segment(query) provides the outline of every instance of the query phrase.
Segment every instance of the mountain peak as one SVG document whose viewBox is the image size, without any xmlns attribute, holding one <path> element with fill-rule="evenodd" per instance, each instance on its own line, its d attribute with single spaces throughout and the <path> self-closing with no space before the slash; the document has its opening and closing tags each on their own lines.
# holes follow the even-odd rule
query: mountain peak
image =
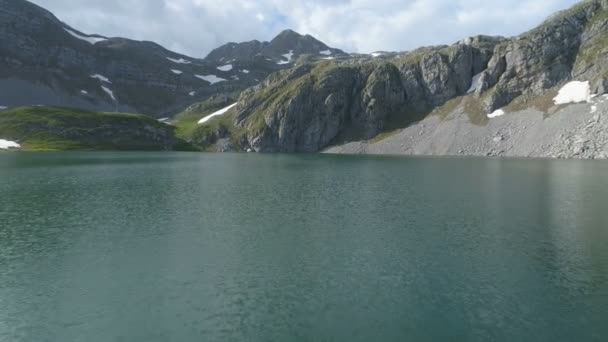
<svg viewBox="0 0 608 342">
<path fill-rule="evenodd" d="M 345 54 L 341 50 L 332 48 L 310 35 L 303 35 L 291 29 L 285 29 L 269 42 L 261 42 L 256 40 L 248 42 L 238 43 L 229 43 L 215 49 L 209 53 L 205 60 L 212 63 L 219 63 L 225 61 L 235 60 L 243 62 L 250 62 L 260 58 L 281 65 L 287 66 L 299 56 L 307 54 L 312 55 L 332 56 Z"/>
<path fill-rule="evenodd" d="M 329 54 L 344 54 L 341 50 L 331 48 L 321 41 L 310 35 L 303 35 L 290 29 L 286 29 L 279 33 L 269 44 L 268 49 L 274 54 L 283 55 L 281 54 L 292 53 L 296 55 L 309 54 L 318 54 L 322 51 L 328 51 Z"/>
<path fill-rule="evenodd" d="M 272 40 L 283 38 L 292 38 L 296 39 L 304 37 L 304 36 L 297 32 L 291 29 L 286 29 L 282 31 Z"/>
</svg>

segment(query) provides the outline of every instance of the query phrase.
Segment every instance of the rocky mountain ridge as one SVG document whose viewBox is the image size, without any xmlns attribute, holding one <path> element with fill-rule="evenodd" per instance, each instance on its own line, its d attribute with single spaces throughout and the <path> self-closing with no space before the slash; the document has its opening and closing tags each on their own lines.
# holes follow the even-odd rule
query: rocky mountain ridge
<svg viewBox="0 0 608 342">
<path fill-rule="evenodd" d="M 292 66 L 300 55 L 308 54 L 323 58 L 343 52 L 331 48 L 309 36 L 302 36 L 292 31 L 285 31 L 269 43 L 260 43 L 260 49 L 254 48 L 252 54 L 246 53 L 247 42 L 242 47 L 228 46 L 214 51 L 207 58 L 197 59 L 170 51 L 155 43 L 85 34 L 60 21 L 50 12 L 25 0 L 0 0 L 0 106 L 9 107 L 41 105 L 70 107 L 102 111 L 117 111 L 143 114 L 158 118 L 170 117 L 194 103 L 203 101 L 215 94 L 234 94 L 258 83 L 272 73 Z"/>
<path fill-rule="evenodd" d="M 261 42 L 256 40 L 242 43 L 229 43 L 213 50 L 205 57 L 205 61 L 212 63 L 214 62 L 219 63 L 229 61 L 253 62 L 266 61 L 270 61 L 280 65 L 285 65 L 293 63 L 302 55 L 312 55 L 321 58 L 333 58 L 347 55 L 341 50 L 329 47 L 324 43 L 309 35 L 302 35 L 292 30 L 288 29 L 282 32 L 269 42 Z"/>
<path fill-rule="evenodd" d="M 260 152 L 315 152 L 330 146 L 352 141 L 373 139 L 381 133 L 408 127 L 433 114 L 446 118 L 458 111 L 473 125 L 484 126 L 493 118 L 507 112 L 520 111 L 527 108 L 535 108 L 548 115 L 561 107 L 551 101 L 559 88 L 571 80 L 589 81 L 591 93 L 601 94 L 606 92 L 608 77 L 608 0 L 587 0 L 551 17 L 535 29 L 513 38 L 479 36 L 466 39 L 450 46 L 428 47 L 406 53 L 370 58 L 355 58 L 307 63 L 272 75 L 260 84 L 243 92 L 236 107 L 227 114 L 231 119 L 222 118 L 222 133 L 229 134 L 235 145 L 244 150 L 249 149 Z M 213 134 L 220 139 L 225 137 L 217 131 Z"/>
</svg>

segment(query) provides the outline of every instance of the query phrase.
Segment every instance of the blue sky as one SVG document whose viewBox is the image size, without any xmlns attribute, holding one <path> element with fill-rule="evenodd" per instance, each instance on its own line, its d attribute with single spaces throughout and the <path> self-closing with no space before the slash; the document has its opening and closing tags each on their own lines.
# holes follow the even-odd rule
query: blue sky
<svg viewBox="0 0 608 342">
<path fill-rule="evenodd" d="M 349 51 L 366 53 L 381 50 L 401 51 L 429 45 L 449 44 L 471 35 L 484 34 L 510 36 L 519 34 L 537 25 L 554 12 L 567 8 L 578 1 L 572 0 L 308 0 L 303 1 L 283 0 L 33 0 L 33 2 L 50 10 L 63 21 L 83 32 L 154 41 L 172 50 L 196 57 L 203 57 L 212 49 L 224 43 L 254 40 L 269 40 L 283 29 L 290 28 L 304 34 L 311 34 L 329 45 Z"/>
</svg>

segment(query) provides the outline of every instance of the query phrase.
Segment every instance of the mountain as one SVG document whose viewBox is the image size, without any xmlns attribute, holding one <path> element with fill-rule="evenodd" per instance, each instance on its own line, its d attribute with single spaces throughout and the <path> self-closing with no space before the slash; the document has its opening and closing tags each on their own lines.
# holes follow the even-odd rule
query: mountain
<svg viewBox="0 0 608 342">
<path fill-rule="evenodd" d="M 427 47 L 404 53 L 389 53 L 307 63 L 274 74 L 258 85 L 243 92 L 236 106 L 221 118 L 207 124 L 221 127 L 209 133 L 217 139 L 225 139 L 227 134 L 239 149 L 263 152 L 316 152 L 335 145 L 331 152 L 365 152 L 367 146 L 408 129 L 424 135 L 426 120 L 440 118 L 424 147 L 410 144 L 409 140 L 416 141 L 417 137 L 405 134 L 397 144 L 404 149 L 391 149 L 386 153 L 427 154 L 455 154 L 569 156 L 596 157 L 608 155 L 608 132 L 597 130 L 588 131 L 568 126 L 572 110 L 588 119 L 582 127 L 590 126 L 601 127 L 602 116 L 596 117 L 603 108 L 599 97 L 592 99 L 592 94 L 604 94 L 608 88 L 608 0 L 588 0 L 553 16 L 533 30 L 511 38 L 480 36 L 465 39 L 450 46 Z M 573 88 L 575 93 L 585 93 L 583 105 L 567 109 L 565 104 L 553 100 L 561 89 L 567 95 Z M 556 118 L 558 125 L 534 126 L 540 131 L 533 131 L 516 119 L 522 117 Z M 550 127 L 563 135 L 544 144 L 531 143 L 529 137 L 540 133 L 551 135 Z M 509 134 L 490 130 L 494 122 L 505 122 L 499 129 L 521 132 L 514 136 L 528 137 L 520 142 L 509 140 Z M 489 141 L 489 145 L 466 139 L 463 133 L 479 129 L 482 139 Z M 338 147 L 359 141 L 359 148 L 342 150 Z M 522 149 L 522 144 L 539 147 L 533 151 Z M 206 143 L 216 139 L 200 139 Z"/>
<path fill-rule="evenodd" d="M 118 111 L 144 114 L 157 118 L 168 117 L 183 110 L 194 103 L 203 101 L 213 95 L 237 93 L 256 84 L 273 72 L 291 67 L 300 54 L 316 54 L 320 58 L 328 57 L 319 52 L 337 54 L 342 52 L 331 48 L 311 37 L 285 31 L 270 43 L 257 43 L 229 44 L 213 52 L 206 59 L 197 59 L 170 51 L 155 43 L 85 34 L 65 24 L 48 11 L 25 0 L 0 0 L 0 106 L 9 107 L 39 105 L 72 107 L 100 111 Z"/>
<path fill-rule="evenodd" d="M 479 155 L 608 158 L 608 95 L 604 95 L 608 90 L 608 0 L 586 0 L 549 18 L 535 29 L 515 37 L 473 36 L 450 45 L 425 47 L 405 52 L 378 52 L 370 54 L 348 54 L 328 46 L 313 37 L 286 30 L 269 42 L 252 41 L 222 45 L 201 60 L 172 52 L 154 43 L 85 34 L 61 22 L 49 12 L 24 0 L 0 0 L 0 118 L 7 112 L 4 107 L 43 105 L 81 108 L 85 110 L 141 113 L 156 118 L 166 118 L 175 128 L 174 141 L 184 140 L 202 150 L 222 151 L 372 153 L 450 155 Z M 27 137 L 0 136 L 19 143 Z"/>
<path fill-rule="evenodd" d="M 228 43 L 210 52 L 205 61 L 212 63 L 217 63 L 229 61 L 252 62 L 272 62 L 279 65 L 288 65 L 293 63 L 301 56 L 306 55 L 315 56 L 319 58 L 333 58 L 347 56 L 344 52 L 338 49 L 332 48 L 320 41 L 309 35 L 302 35 L 289 29 L 283 31 L 270 42 L 260 42 L 256 40 L 250 42 L 240 43 Z"/>
</svg>

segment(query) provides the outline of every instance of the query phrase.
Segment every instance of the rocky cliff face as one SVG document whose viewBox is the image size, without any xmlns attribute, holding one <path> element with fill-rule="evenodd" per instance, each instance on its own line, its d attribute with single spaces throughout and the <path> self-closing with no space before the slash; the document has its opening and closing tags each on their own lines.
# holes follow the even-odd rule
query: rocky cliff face
<svg viewBox="0 0 608 342">
<path fill-rule="evenodd" d="M 422 49 L 391 59 L 369 60 L 325 61 L 321 63 L 304 65 L 275 75 L 259 86 L 244 92 L 240 99 L 234 124 L 247 130 L 247 144 L 256 151 L 307 152 L 317 151 L 334 141 L 346 139 L 368 139 L 387 129 L 403 127 L 420 119 L 424 113 L 454 97 L 466 93 L 471 86 L 473 75 L 485 69 L 495 45 L 501 42 L 501 38 L 485 37 L 476 37 L 467 44 Z"/>
<path fill-rule="evenodd" d="M 475 125 L 488 124 L 488 114 L 507 105 L 532 106 L 532 99 L 541 98 L 569 80 L 590 81 L 593 93 L 606 92 L 608 69 L 608 0 L 588 0 L 550 18 L 536 29 L 510 39 L 482 36 L 469 38 L 450 46 L 424 48 L 407 53 L 392 55 L 385 58 L 361 58 L 318 62 L 300 66 L 274 75 L 261 84 L 244 92 L 232 116 L 243 149 L 251 148 L 263 152 L 311 152 L 346 141 L 369 139 L 385 131 L 409 126 L 456 99 L 464 98 L 463 113 Z"/>
<path fill-rule="evenodd" d="M 152 42 L 143 42 L 120 38 L 112 38 L 85 34 L 63 23 L 48 11 L 25 0 L 0 0 L 0 106 L 56 105 L 95 110 L 139 113 L 158 118 L 172 116 L 192 104 L 206 99 L 213 95 L 239 92 L 258 83 L 273 72 L 291 67 L 300 54 L 317 54 L 324 49 L 337 53 L 341 51 L 330 48 L 310 36 L 301 36 L 295 32 L 283 33 L 270 43 L 254 42 L 228 45 L 215 51 L 205 59 L 197 59 L 172 52 Z"/>
<path fill-rule="evenodd" d="M 608 21 L 608 0 L 592 0 L 582 2 L 570 9 L 555 15 L 537 28 L 505 42 L 496 48 L 487 69 L 480 76 L 477 93 L 491 92 L 485 100 L 485 109 L 489 112 L 507 105 L 518 96 L 525 95 L 539 96 L 549 89 L 571 79 L 581 79 L 590 80 L 592 84 L 592 92 L 602 91 L 605 83 L 608 69 L 608 61 L 603 54 L 607 45 Z"/>
</svg>

